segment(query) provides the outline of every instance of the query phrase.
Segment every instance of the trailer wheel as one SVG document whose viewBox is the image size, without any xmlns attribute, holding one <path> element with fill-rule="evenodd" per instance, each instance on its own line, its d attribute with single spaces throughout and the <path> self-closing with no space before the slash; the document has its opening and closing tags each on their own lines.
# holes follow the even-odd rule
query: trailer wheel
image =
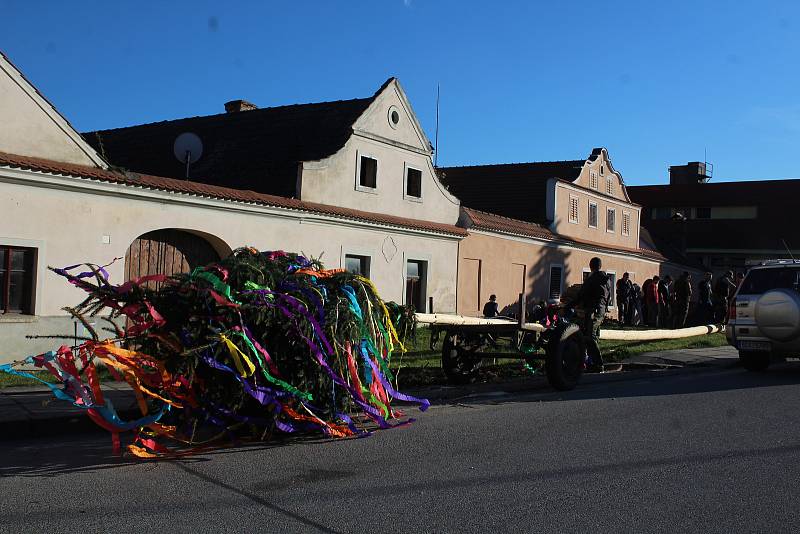
<svg viewBox="0 0 800 534">
<path fill-rule="evenodd" d="M 577 325 L 570 324 L 562 331 L 560 336 L 554 336 L 547 346 L 545 368 L 548 381 L 552 387 L 558 390 L 565 391 L 574 389 L 581 377 L 586 353 L 584 340 Z"/>
<path fill-rule="evenodd" d="M 456 334 L 448 334 L 444 341 L 442 349 L 442 368 L 449 382 L 458 385 L 471 383 L 476 379 L 483 360 L 477 352 L 482 346 L 481 336 L 464 336 Z"/>
</svg>

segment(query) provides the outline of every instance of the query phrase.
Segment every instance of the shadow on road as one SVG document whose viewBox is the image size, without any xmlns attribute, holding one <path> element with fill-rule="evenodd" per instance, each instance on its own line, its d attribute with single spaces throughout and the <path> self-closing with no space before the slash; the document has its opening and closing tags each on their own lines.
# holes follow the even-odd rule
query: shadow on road
<svg viewBox="0 0 800 534">
<path fill-rule="evenodd" d="M 542 388 L 542 384 L 538 382 L 531 384 L 530 390 L 519 389 L 505 395 L 500 395 L 489 393 L 473 393 L 451 400 L 445 404 L 502 404 L 516 402 L 558 402 L 609 398 L 646 397 L 716 392 L 720 391 L 774 387 L 800 384 L 800 364 L 792 362 L 772 365 L 766 372 L 749 372 L 741 368 L 729 369 L 714 368 L 671 371 L 656 371 L 621 373 L 611 373 L 588 377 L 574 390 L 565 392 Z"/>
<path fill-rule="evenodd" d="M 217 448 L 206 449 L 198 453 L 174 458 L 144 459 L 135 458 L 126 453 L 121 456 L 112 455 L 111 439 L 103 439 L 102 435 L 93 434 L 79 437 L 69 437 L 64 439 L 48 438 L 15 442 L 5 442 L 0 449 L 0 479 L 13 476 L 22 477 L 51 477 L 60 475 L 116 469 L 128 466 L 137 466 L 144 469 L 156 467 L 159 462 L 178 460 L 184 466 L 211 461 L 216 455 L 232 455 L 299 444 L 321 444 L 331 442 L 330 438 L 310 435 L 286 438 L 269 442 L 240 443 L 232 446 L 221 441 Z"/>
</svg>

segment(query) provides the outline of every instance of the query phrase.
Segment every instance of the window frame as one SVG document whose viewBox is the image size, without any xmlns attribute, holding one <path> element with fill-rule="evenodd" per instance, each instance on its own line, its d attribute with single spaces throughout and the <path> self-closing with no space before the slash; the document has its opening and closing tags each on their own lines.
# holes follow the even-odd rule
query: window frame
<svg viewBox="0 0 800 534">
<path fill-rule="evenodd" d="M 348 257 L 353 258 L 357 258 L 364 263 L 361 264 L 366 266 L 366 273 L 358 273 L 362 276 L 366 278 L 370 278 L 371 274 L 372 257 L 368 254 L 351 252 L 345 252 L 343 255 L 342 268 L 347 269 L 347 261 Z"/>
<path fill-rule="evenodd" d="M 606 186 L 605 193 L 610 196 L 613 196 L 615 190 L 612 178 L 610 175 L 606 177 Z"/>
<path fill-rule="evenodd" d="M 380 169 L 379 159 L 374 155 L 370 153 L 359 150 L 356 152 L 357 156 L 355 178 L 355 190 L 358 191 L 373 194 L 378 194 L 378 189 L 379 167 Z M 363 186 L 360 181 L 362 162 L 362 158 L 368 158 L 375 161 L 375 187 Z"/>
<path fill-rule="evenodd" d="M 630 236 L 631 216 L 631 212 L 622 210 L 622 218 L 621 235 L 626 236 Z M 626 228 L 626 217 L 627 219 L 627 231 Z"/>
<path fill-rule="evenodd" d="M 568 218 L 568 222 L 572 224 L 579 224 L 579 205 L 580 207 L 579 198 L 577 195 L 569 194 L 569 203 L 568 210 L 569 208 Z M 572 210 L 574 204 L 575 208 L 575 217 L 573 220 L 572 214 Z"/>
<path fill-rule="evenodd" d="M 598 228 L 599 211 L 599 207 L 597 201 L 588 200 L 588 214 L 587 219 L 588 227 L 596 229 Z M 592 216 L 591 218 L 592 211 L 592 207 L 594 207 L 595 217 L 594 225 L 592 225 Z"/>
<path fill-rule="evenodd" d="M 616 208 L 607 207 L 606 224 L 606 232 L 616 234 Z M 609 228 L 609 220 L 613 221 L 613 224 L 611 228 Z M 609 214 L 613 213 L 613 218 L 609 219 Z"/>
<path fill-rule="evenodd" d="M 424 194 L 423 190 L 424 176 L 424 171 L 420 168 L 410 164 L 406 163 L 404 164 L 403 179 L 403 199 L 413 202 L 422 203 Z M 420 181 L 419 188 L 420 196 L 418 197 L 408 194 L 408 180 L 409 170 L 414 170 L 420 172 Z"/>
<path fill-rule="evenodd" d="M 0 311 L 0 317 L 31 316 L 35 315 L 36 301 L 37 274 L 39 267 L 39 249 L 35 247 L 0 243 L 0 249 L 5 250 L 5 263 L 3 267 L 3 274 L 0 278 L 0 290 L 2 297 L 3 307 Z M 31 254 L 27 265 L 23 265 L 23 307 L 19 310 L 9 310 L 11 281 L 11 254 L 14 250 L 27 252 Z"/>
<path fill-rule="evenodd" d="M 549 266 L 548 275 L 548 300 L 553 299 L 552 282 L 552 273 L 554 268 L 558 268 L 560 271 L 560 275 L 559 280 L 560 284 L 558 296 L 559 301 L 563 295 L 564 291 L 564 265 L 562 264 L 551 263 Z"/>
<path fill-rule="evenodd" d="M 403 304 L 408 305 L 412 304 L 408 300 L 408 282 L 409 278 L 408 271 L 408 263 L 414 263 L 421 264 L 424 272 L 418 277 L 421 284 L 421 304 L 422 310 L 415 310 L 423 313 L 428 310 L 428 293 L 430 266 L 430 259 L 416 256 L 406 256 L 402 265 L 403 271 Z"/>
<path fill-rule="evenodd" d="M 590 189 L 597 191 L 599 191 L 599 180 L 598 175 L 596 171 L 590 171 Z"/>
</svg>

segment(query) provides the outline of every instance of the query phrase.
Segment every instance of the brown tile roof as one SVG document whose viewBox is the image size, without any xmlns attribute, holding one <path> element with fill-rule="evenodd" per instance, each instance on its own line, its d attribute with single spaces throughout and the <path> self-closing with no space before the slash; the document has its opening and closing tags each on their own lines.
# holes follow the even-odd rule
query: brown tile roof
<svg viewBox="0 0 800 534">
<path fill-rule="evenodd" d="M 438 168 L 440 179 L 450 192 L 461 200 L 463 205 L 487 212 L 493 212 L 511 218 L 534 223 L 547 223 L 546 210 L 547 183 L 550 178 L 573 181 L 578 177 L 586 159 L 564 161 L 504 164 Z"/>
<path fill-rule="evenodd" d="M 189 181 L 135 173 L 106 170 L 80 165 L 68 164 L 37 158 L 9 154 L 0 152 L 0 166 L 76 177 L 105 182 L 218 199 L 301 211 L 320 214 L 344 219 L 360 221 L 462 237 L 467 235 L 466 230 L 457 226 L 358 210 L 303 201 L 245 190 L 234 189 Z"/>
<path fill-rule="evenodd" d="M 464 213 L 470 220 L 470 228 L 492 231 L 521 236 L 588 246 L 612 252 L 619 251 L 641 255 L 653 260 L 662 261 L 666 259 L 653 244 L 640 240 L 640 248 L 618 247 L 600 243 L 568 237 L 554 233 L 542 225 L 514 219 L 469 208 L 462 208 Z"/>
<path fill-rule="evenodd" d="M 389 78 L 373 96 L 366 98 L 265 108 L 206 116 L 187 118 L 84 133 L 84 138 L 113 165 L 137 172 L 181 179 L 185 178 L 185 166 L 173 154 L 174 141 L 181 133 L 191 132 L 199 136 L 204 146 L 199 160 L 191 165 L 190 177 L 193 181 L 287 197 L 298 197 L 296 189 L 298 164 L 303 161 L 316 161 L 329 156 L 341 149 L 352 134 L 352 126 L 374 99 L 395 78 Z"/>
</svg>

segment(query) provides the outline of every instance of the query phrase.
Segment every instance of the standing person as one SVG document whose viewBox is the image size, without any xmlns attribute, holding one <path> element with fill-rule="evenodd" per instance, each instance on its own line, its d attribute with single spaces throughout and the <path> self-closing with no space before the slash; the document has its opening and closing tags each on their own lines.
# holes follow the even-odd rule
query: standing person
<svg viewBox="0 0 800 534">
<path fill-rule="evenodd" d="M 649 326 L 656 327 L 658 326 L 659 304 L 659 292 L 658 290 L 660 278 L 656 274 L 650 281 L 646 288 L 643 285 L 644 295 L 644 299 L 646 307 L 646 313 L 647 317 L 646 324 Z"/>
<path fill-rule="evenodd" d="M 672 277 L 669 274 L 658 282 L 658 291 L 659 315 L 658 319 L 659 327 L 664 328 L 669 328 L 671 325 L 670 317 L 671 319 L 672 289 Z"/>
<path fill-rule="evenodd" d="M 684 327 L 687 319 L 692 293 L 692 285 L 691 275 L 685 270 L 675 283 L 674 288 L 673 328 L 678 329 Z"/>
<path fill-rule="evenodd" d="M 728 303 L 737 288 L 736 284 L 733 279 L 733 271 L 729 270 L 719 279 L 714 287 L 715 322 L 720 322 L 723 324 L 727 324 Z"/>
<path fill-rule="evenodd" d="M 649 317 L 648 306 L 648 298 L 647 296 L 650 291 L 651 286 L 653 282 L 651 278 L 647 278 L 643 283 L 641 287 L 642 293 L 641 297 L 641 301 L 642 309 L 643 313 L 641 317 L 641 321 L 642 325 L 648 324 Z"/>
<path fill-rule="evenodd" d="M 498 305 L 496 301 L 497 295 L 491 294 L 488 302 L 484 305 L 483 309 L 483 313 L 484 317 L 491 318 L 497 317 L 499 313 L 498 310 Z"/>
<path fill-rule="evenodd" d="M 631 297 L 629 301 L 630 311 L 631 311 L 630 316 L 631 317 L 630 324 L 633 326 L 638 326 L 644 323 L 643 308 L 642 300 L 643 298 L 642 288 L 637 284 L 633 282 L 631 292 Z"/>
<path fill-rule="evenodd" d="M 703 280 L 700 281 L 698 285 L 699 294 L 698 311 L 698 322 L 703 325 L 713 322 L 712 282 L 712 272 L 705 272 Z"/>
<path fill-rule="evenodd" d="M 618 320 L 621 325 L 629 325 L 631 320 L 630 313 L 630 303 L 632 288 L 632 284 L 629 273 L 625 272 L 620 280 L 617 281 L 616 288 L 616 297 L 618 312 Z"/>
<path fill-rule="evenodd" d="M 611 299 L 613 289 L 610 277 L 602 269 L 602 260 L 598 257 L 593 257 L 590 261 L 589 265 L 591 273 L 582 285 L 578 295 L 566 306 L 570 308 L 580 304 L 584 312 L 584 317 L 581 323 L 581 331 L 587 345 L 587 352 L 591 360 L 590 370 L 603 371 L 603 362 L 598 343 L 599 335 L 599 330 Z"/>
</svg>

